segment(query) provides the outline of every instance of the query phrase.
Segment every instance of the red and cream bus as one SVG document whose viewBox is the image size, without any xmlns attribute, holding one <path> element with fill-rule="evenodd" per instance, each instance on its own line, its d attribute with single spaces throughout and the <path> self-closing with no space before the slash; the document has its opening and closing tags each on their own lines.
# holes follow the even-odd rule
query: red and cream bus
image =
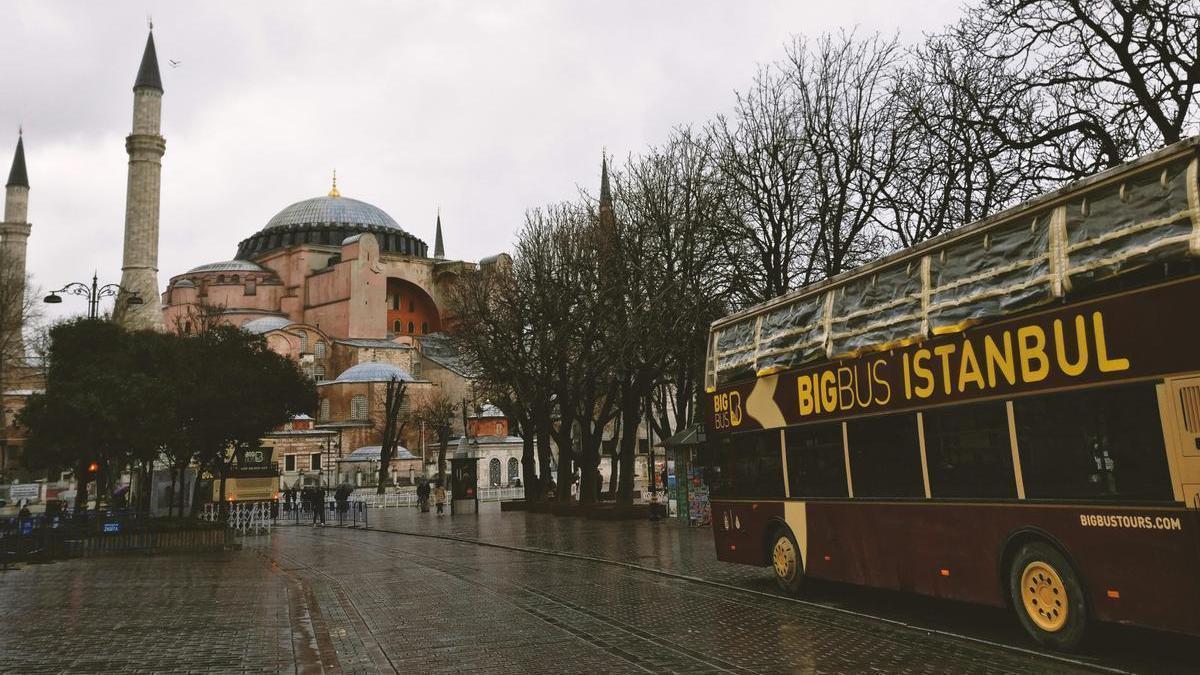
<svg viewBox="0 0 1200 675">
<path fill-rule="evenodd" d="M 1091 620 L 1114 621 L 1200 635 L 1200 204 L 1197 165 L 1200 138 L 1192 138 L 819 284 L 793 292 L 713 323 L 706 366 L 707 469 L 718 558 L 727 561 L 773 567 L 779 585 L 797 592 L 807 577 L 895 589 L 998 606 L 1009 605 L 1034 639 L 1055 649 L 1075 649 Z"/>
</svg>

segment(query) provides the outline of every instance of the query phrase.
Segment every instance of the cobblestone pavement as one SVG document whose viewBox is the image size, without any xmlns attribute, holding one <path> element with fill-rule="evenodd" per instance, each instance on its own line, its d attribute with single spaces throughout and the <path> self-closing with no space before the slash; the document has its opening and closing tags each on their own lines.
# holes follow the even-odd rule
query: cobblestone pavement
<svg viewBox="0 0 1200 675">
<path fill-rule="evenodd" d="M 295 526 L 278 528 L 273 535 L 245 538 L 245 549 L 221 554 L 77 560 L 0 572 L 0 672 L 146 672 L 154 670 L 210 672 L 452 673 L 830 673 L 845 672 L 950 673 L 1081 672 L 1071 664 L 830 610 L 591 561 L 375 531 Z M 466 528 L 457 516 L 427 527 Z M 600 531 L 625 531 L 621 524 L 596 524 Z"/>
<path fill-rule="evenodd" d="M 498 545 L 589 556 L 739 587 L 756 592 L 781 596 L 768 569 L 723 563 L 716 559 L 711 529 L 689 527 L 678 520 L 605 522 L 541 514 L 488 510 L 477 515 L 436 518 L 409 508 L 370 511 L 371 526 L 376 529 L 464 539 Z M 810 604 L 952 634 L 1022 650 L 1039 651 L 1020 628 L 1010 611 L 845 585 L 811 583 L 806 589 L 803 600 Z M 1096 625 L 1083 654 L 1072 658 L 1100 667 L 1136 672 L 1199 672 L 1200 639 L 1120 626 Z"/>
</svg>

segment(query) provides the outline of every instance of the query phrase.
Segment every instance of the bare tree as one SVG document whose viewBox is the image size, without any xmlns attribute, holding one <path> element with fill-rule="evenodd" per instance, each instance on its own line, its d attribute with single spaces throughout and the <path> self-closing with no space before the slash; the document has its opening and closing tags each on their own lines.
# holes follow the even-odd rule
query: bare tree
<svg viewBox="0 0 1200 675">
<path fill-rule="evenodd" d="M 377 479 L 377 494 L 383 494 L 389 474 L 390 463 L 403 436 L 409 417 L 405 404 L 407 389 L 407 383 L 394 376 L 385 383 L 385 395 L 382 404 L 382 433 L 379 465 Z"/>
<path fill-rule="evenodd" d="M 801 178 L 805 154 L 798 137 L 797 112 L 789 81 L 772 66 L 760 67 L 753 85 L 746 91 L 737 93 L 733 118 L 719 117 L 709 126 L 710 143 L 704 146 L 712 152 L 712 161 L 719 171 L 727 198 L 720 239 L 724 246 L 728 272 L 734 280 L 732 287 L 740 305 L 757 303 L 812 281 L 815 273 L 811 226 L 806 217 L 809 197 Z"/>
<path fill-rule="evenodd" d="M 1037 149 L 1038 170 L 1058 179 L 1079 177 L 1116 165 L 1131 157 L 1195 133 L 1198 119 L 1194 96 L 1200 81 L 1200 4 L 1192 0 L 985 0 L 947 32 L 962 52 L 983 54 L 1015 72 L 1014 85 L 1009 94 L 1016 104 L 1034 107 L 1033 124 L 1026 128 L 1008 128 L 1002 124 L 991 124 L 991 131 L 1012 149 Z M 978 110 L 977 119 L 990 123 Z"/>
<path fill-rule="evenodd" d="M 899 108 L 892 121 L 904 143 L 898 155 L 899 168 L 885 189 L 881 219 L 899 247 L 907 247 L 980 218 L 1036 193 L 1040 177 L 1031 172 L 1033 150 L 1013 148 L 989 130 L 992 125 L 1003 124 L 1018 128 L 1029 128 L 1031 108 L 1013 104 L 1014 74 L 984 55 L 959 50 L 957 42 L 935 34 L 910 53 L 910 59 L 894 75 L 894 92 Z"/>
<path fill-rule="evenodd" d="M 412 409 L 411 415 L 414 422 L 422 424 L 427 430 L 433 433 L 438 443 L 437 462 L 437 481 L 443 483 L 445 478 L 445 461 L 447 448 L 453 425 L 453 419 L 456 413 L 457 405 L 441 388 L 429 390 L 421 395 Z"/>
<path fill-rule="evenodd" d="M 802 216 L 811 224 L 813 270 L 806 281 L 830 277 L 877 257 L 888 248 L 878 226 L 881 201 L 899 171 L 899 157 L 906 139 L 894 123 L 899 108 L 892 93 L 891 78 L 901 54 L 897 42 L 875 35 L 860 39 L 852 33 L 822 36 L 812 43 L 798 37 L 787 50 L 787 59 L 781 67 L 795 98 L 795 141 L 802 156 L 800 184 L 809 198 Z"/>
</svg>

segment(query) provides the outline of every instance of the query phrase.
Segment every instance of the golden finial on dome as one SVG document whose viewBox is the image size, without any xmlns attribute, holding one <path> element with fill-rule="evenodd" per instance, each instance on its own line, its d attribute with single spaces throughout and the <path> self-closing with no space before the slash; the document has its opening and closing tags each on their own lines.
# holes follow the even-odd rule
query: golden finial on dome
<svg viewBox="0 0 1200 675">
<path fill-rule="evenodd" d="M 335 198 L 340 197 L 340 193 L 338 190 L 336 182 L 336 169 L 333 169 L 332 187 L 328 194 L 329 197 L 333 197 Z"/>
</svg>

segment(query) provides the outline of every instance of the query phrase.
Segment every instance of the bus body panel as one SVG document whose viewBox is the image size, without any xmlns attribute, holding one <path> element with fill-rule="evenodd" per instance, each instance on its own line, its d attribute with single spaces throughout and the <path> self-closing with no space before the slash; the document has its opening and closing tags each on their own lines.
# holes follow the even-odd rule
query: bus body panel
<svg viewBox="0 0 1200 675">
<path fill-rule="evenodd" d="M 1200 529 L 1200 513 L 1179 508 L 1046 504 L 994 504 L 846 501 L 806 501 L 804 522 L 788 522 L 798 539 L 806 541 L 805 574 L 814 578 L 913 592 L 936 597 L 999 606 L 1007 604 L 1007 563 L 1002 559 L 1007 546 L 1023 535 L 1039 536 L 1061 547 L 1079 572 L 1094 617 L 1200 635 L 1200 570 L 1196 564 L 1200 557 L 1196 534 Z M 766 539 L 753 542 L 754 532 L 766 536 L 772 520 L 784 512 L 783 502 L 733 502 L 713 500 L 713 522 L 718 559 L 761 566 L 769 563 Z M 740 518 L 741 531 L 725 529 L 725 516 Z"/>
</svg>

